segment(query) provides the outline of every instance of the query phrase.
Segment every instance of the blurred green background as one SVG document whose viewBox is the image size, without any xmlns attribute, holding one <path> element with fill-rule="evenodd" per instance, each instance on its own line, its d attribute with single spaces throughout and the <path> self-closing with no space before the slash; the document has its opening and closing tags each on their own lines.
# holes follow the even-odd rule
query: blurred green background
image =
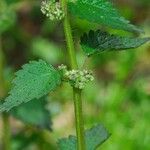
<svg viewBox="0 0 150 150">
<path fill-rule="evenodd" d="M 100 55 L 94 56 L 87 61 L 85 67 L 95 71 L 95 81 L 87 86 L 83 94 L 85 128 L 89 128 L 95 124 L 100 123 L 104 124 L 111 134 L 109 140 L 102 145 L 100 150 L 150 150 L 150 65 L 150 46 L 146 44 L 136 50 L 102 53 Z M 7 6 L 0 4 L 0 90 L 0 98 L 3 100 L 11 86 L 11 81 L 14 77 L 14 72 L 30 60 L 34 60 L 43 59 L 56 67 L 61 64 L 68 64 L 68 57 L 66 53 L 65 43 L 63 31 L 63 27 L 61 22 L 52 22 L 43 16 L 40 10 L 40 0 L 6 0 Z M 11 144 L 12 150 L 57 150 L 56 144 L 58 139 L 65 136 L 66 137 L 71 134 L 75 134 L 75 127 L 72 94 L 72 90 L 68 84 L 63 84 L 59 89 L 48 96 L 43 98 L 42 102 L 37 100 L 22 105 L 10 112 L 11 136 Z M 150 36 L 150 0 L 112 0 L 123 16 L 124 16 L 133 23 L 144 29 L 145 33 L 140 37 Z M 110 32 L 125 35 L 131 35 L 131 33 L 105 28 L 82 20 L 76 19 L 72 17 L 71 19 L 76 48 L 78 62 L 80 67 L 84 64 L 85 56 L 79 45 L 79 38 L 83 33 L 92 29 L 104 29 Z M 0 149 L 2 149 L 3 124 L 1 118 L 0 123 Z M 2 84 L 2 75 L 4 78 L 4 84 Z"/>
</svg>

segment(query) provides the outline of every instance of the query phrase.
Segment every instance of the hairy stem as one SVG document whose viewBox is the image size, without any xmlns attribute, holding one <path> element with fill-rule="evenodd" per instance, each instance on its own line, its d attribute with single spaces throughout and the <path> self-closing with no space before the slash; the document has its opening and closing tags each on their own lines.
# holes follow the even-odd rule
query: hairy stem
<svg viewBox="0 0 150 150">
<path fill-rule="evenodd" d="M 82 103 L 81 90 L 77 89 L 74 89 L 74 96 L 73 94 L 74 100 L 75 113 L 76 117 L 76 131 L 78 144 L 77 147 L 78 145 L 78 150 L 85 150 L 85 145 L 84 130 L 84 125 L 83 116 L 82 107 Z"/>
<path fill-rule="evenodd" d="M 76 58 L 74 44 L 72 35 L 71 28 L 69 20 L 69 18 L 67 10 L 67 2 L 66 0 L 62 0 L 62 6 L 65 14 L 64 23 L 64 28 L 65 36 L 67 44 L 69 58 L 70 60 L 70 64 L 72 69 L 77 69 L 78 67 Z"/>
<path fill-rule="evenodd" d="M 10 138 L 11 137 L 10 132 L 9 116 L 7 113 L 3 113 L 2 115 L 3 127 L 3 138 L 2 136 L 3 144 L 3 149 L 5 150 L 9 150 L 11 149 Z M 4 98 L 6 94 L 6 89 L 4 75 L 4 55 L 2 51 L 2 42 L 0 37 L 0 100 Z"/>
<path fill-rule="evenodd" d="M 85 150 L 85 146 L 84 129 L 84 125 L 82 109 L 82 103 L 81 94 L 81 90 L 73 88 L 74 107 L 75 111 L 76 127 L 77 140 L 77 144 L 78 150 Z M 78 69 L 77 61 L 76 58 L 74 44 L 71 29 L 70 20 L 69 22 L 69 17 L 67 9 L 67 0 L 61 0 L 63 9 L 65 14 L 64 23 L 64 28 L 65 36 L 67 44 L 68 53 L 70 61 L 71 69 Z"/>
</svg>

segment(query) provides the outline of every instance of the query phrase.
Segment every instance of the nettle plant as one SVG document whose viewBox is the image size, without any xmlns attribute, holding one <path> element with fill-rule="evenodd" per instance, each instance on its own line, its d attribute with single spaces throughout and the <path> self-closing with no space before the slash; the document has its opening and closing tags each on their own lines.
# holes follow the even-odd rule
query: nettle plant
<svg viewBox="0 0 150 150">
<path fill-rule="evenodd" d="M 52 21 L 62 21 L 63 23 L 66 43 L 70 66 L 62 65 L 58 66 L 58 68 L 54 68 L 54 67 L 43 60 L 35 61 L 31 61 L 27 64 L 23 65 L 22 69 L 16 73 L 16 77 L 13 81 L 13 87 L 9 93 L 9 96 L 5 100 L 0 106 L 0 112 L 8 111 L 13 108 L 23 103 L 26 103 L 30 101 L 35 99 L 39 99 L 49 93 L 53 91 L 64 82 L 68 82 L 72 86 L 73 92 L 74 108 L 75 112 L 76 128 L 76 136 L 69 136 L 69 138 L 63 138 L 58 141 L 58 146 L 60 150 L 94 150 L 99 147 L 102 143 L 108 139 L 110 135 L 103 125 L 99 124 L 88 130 L 84 130 L 84 122 L 82 106 L 82 92 L 88 83 L 94 80 L 93 73 L 91 70 L 79 68 L 77 63 L 76 54 L 72 32 L 71 28 L 70 17 L 77 17 L 89 21 L 90 23 L 94 23 L 104 25 L 116 29 L 136 33 L 135 36 L 143 32 L 141 29 L 133 25 L 123 17 L 119 13 L 114 7 L 112 3 L 106 0 L 62 0 L 58 1 L 54 0 L 49 0 L 41 2 L 41 12 Z M 140 38 L 132 36 L 128 37 L 117 35 L 113 35 L 100 29 L 95 31 L 91 30 L 87 33 L 83 34 L 80 39 L 80 44 L 82 49 L 87 57 L 88 58 L 94 55 L 98 54 L 102 52 L 113 51 L 117 51 L 131 49 L 136 48 L 149 41 L 150 38 Z"/>
</svg>

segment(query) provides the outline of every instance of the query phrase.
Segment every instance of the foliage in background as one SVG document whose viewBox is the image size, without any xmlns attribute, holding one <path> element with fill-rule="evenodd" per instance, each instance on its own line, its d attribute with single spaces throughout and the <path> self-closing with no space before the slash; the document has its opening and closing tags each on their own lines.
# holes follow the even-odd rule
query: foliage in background
<svg viewBox="0 0 150 150">
<path fill-rule="evenodd" d="M 101 149 L 115 150 L 118 149 L 143 149 L 149 150 L 149 135 L 150 131 L 148 126 L 149 122 L 149 100 L 150 96 L 148 83 L 150 82 L 149 75 L 149 47 L 144 46 L 136 52 L 131 50 L 125 53 L 104 53 L 97 56 L 93 56 L 92 62 L 87 64 L 92 68 L 96 68 L 95 71 L 98 81 L 88 86 L 85 91 L 86 99 L 86 126 L 89 127 L 95 122 L 103 122 L 113 135 L 107 144 L 102 145 Z M 4 44 L 4 51 L 7 59 L 7 66 L 11 66 L 16 70 L 23 64 L 27 62 L 32 58 L 43 58 L 49 62 L 56 66 L 63 62 L 57 60 L 61 53 L 56 50 L 56 55 L 48 56 L 45 49 L 42 54 L 38 49 L 41 43 L 42 47 L 46 49 L 53 43 L 57 43 L 56 47 L 65 53 L 63 48 L 64 41 L 62 36 L 61 25 L 58 23 L 54 24 L 49 21 L 45 21 L 37 10 L 37 5 L 28 3 L 19 9 L 16 13 L 18 21 L 8 20 L 13 22 L 8 23 L 9 27 L 5 25 L 1 28 L 3 32 L 3 37 L 2 39 L 3 43 L 9 42 L 10 45 Z M 58 109 L 66 109 L 64 104 L 68 103 L 69 96 L 67 91 L 70 87 L 62 86 L 62 90 L 67 92 L 62 93 L 63 98 L 59 98 L 58 94 L 55 93 L 50 97 L 54 104 L 53 113 Z M 34 140 L 26 135 L 26 138 L 18 134 L 19 138 L 14 139 L 14 143 L 19 145 L 20 143 L 33 145 L 34 142 L 38 144 L 39 140 Z M 64 131 L 60 131 L 56 129 L 52 135 L 56 140 L 56 135 L 62 136 Z M 54 115 L 54 119 L 60 116 L 60 111 Z M 82 24 L 78 23 L 77 25 L 80 29 L 84 28 Z M 78 51 L 79 60 L 82 57 L 82 52 Z M 34 134 L 34 131 L 30 130 L 30 135 L 33 131 L 34 137 L 40 134 Z M 17 1 L 8 1 L 8 3 L 13 4 Z M 68 128 L 72 130 L 72 125 L 68 124 Z M 88 24 L 86 22 L 85 27 L 89 30 Z M 63 61 L 66 62 L 66 56 L 64 56 Z M 53 62 L 48 61 L 52 58 L 54 58 Z M 29 8 L 27 11 L 21 8 L 25 8 Z M 50 27 L 52 28 L 48 30 L 46 26 Z M 43 42 L 43 36 L 46 41 L 47 42 Z M 63 106 L 57 105 L 59 102 Z M 26 129 L 23 133 L 28 133 Z M 39 22 L 36 21 L 38 16 Z M 29 50 L 33 49 L 33 53 Z M 31 148 L 28 147 L 27 149 L 32 149 L 31 145 Z M 84 29 L 80 32 L 83 33 Z M 76 21 L 80 23 L 80 20 Z M 53 142 L 51 145 L 55 145 Z M 18 150 L 22 148 L 19 147 Z M 75 34 L 76 28 L 74 32 Z M 118 30 L 118 34 L 120 34 Z M 35 45 L 39 44 L 39 46 Z M 43 137 L 41 137 L 42 141 Z"/>
</svg>

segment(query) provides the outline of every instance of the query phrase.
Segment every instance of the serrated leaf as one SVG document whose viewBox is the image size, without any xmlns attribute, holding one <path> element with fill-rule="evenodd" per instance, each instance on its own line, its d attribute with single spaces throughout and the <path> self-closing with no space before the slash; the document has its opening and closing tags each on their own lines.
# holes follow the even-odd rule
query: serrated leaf
<svg viewBox="0 0 150 150">
<path fill-rule="evenodd" d="M 118 29 L 135 32 L 143 32 L 142 30 L 131 24 L 130 23 L 130 22 L 120 15 L 118 11 L 114 8 L 112 3 L 106 0 L 76 0 L 76 1 L 68 3 L 68 7 L 70 11 L 71 14 L 78 17 L 82 19 L 85 19 L 89 21 L 94 23 L 106 25 L 113 28 Z"/>
<path fill-rule="evenodd" d="M 14 86 L 13 87 L 9 94 L 10 94 L 5 100 L 3 104 L 0 107 L 0 112 L 4 111 L 8 111 L 12 108 L 21 104 L 21 103 L 25 103 L 29 101 L 34 99 L 38 99 L 52 91 L 61 83 L 61 78 L 59 72 L 53 68 L 53 67 L 42 60 L 38 60 L 40 61 L 32 61 L 28 64 L 24 65 L 21 70 L 16 73 L 16 77 L 13 81 Z"/>
<path fill-rule="evenodd" d="M 109 138 L 110 135 L 104 127 L 104 126 L 99 124 L 99 125 L 96 126 L 86 131 L 85 134 L 86 150 L 94 150 L 99 146 L 105 141 Z M 58 143 L 59 147 L 60 150 L 77 150 L 77 138 L 74 136 L 69 136 L 69 138 L 60 139 Z"/>
<path fill-rule="evenodd" d="M 6 31 L 12 26 L 13 26 L 16 20 L 16 16 L 15 12 L 10 9 L 4 10 L 6 9 L 2 10 L 4 9 L 0 10 L 0 34 Z"/>
<path fill-rule="evenodd" d="M 59 150 L 77 150 L 77 140 L 75 136 L 70 135 L 69 138 L 64 138 L 59 140 L 58 144 L 59 146 Z"/>
<path fill-rule="evenodd" d="M 12 110 L 10 113 L 16 118 L 20 120 L 26 124 L 34 125 L 35 126 L 43 129 L 47 129 L 51 130 L 51 126 L 52 124 L 50 116 L 51 116 L 49 111 L 46 108 L 47 102 L 45 98 L 40 98 L 42 99 L 35 99 L 27 103 L 24 103 L 13 109 Z M 26 115 L 29 114 L 31 115 Z"/>
<path fill-rule="evenodd" d="M 106 32 L 100 31 L 101 30 L 93 31 L 92 30 L 87 34 L 85 33 L 81 38 L 81 45 L 84 52 L 88 55 L 105 51 L 119 50 L 123 50 L 136 48 L 149 41 L 150 41 L 150 38 L 142 38 L 124 37 L 116 35 L 112 35 Z"/>
<path fill-rule="evenodd" d="M 110 135 L 103 125 L 99 125 L 95 126 L 95 127 L 88 130 L 87 130 L 85 134 L 86 134 L 86 140 L 87 150 L 94 150 L 109 138 Z"/>
</svg>

